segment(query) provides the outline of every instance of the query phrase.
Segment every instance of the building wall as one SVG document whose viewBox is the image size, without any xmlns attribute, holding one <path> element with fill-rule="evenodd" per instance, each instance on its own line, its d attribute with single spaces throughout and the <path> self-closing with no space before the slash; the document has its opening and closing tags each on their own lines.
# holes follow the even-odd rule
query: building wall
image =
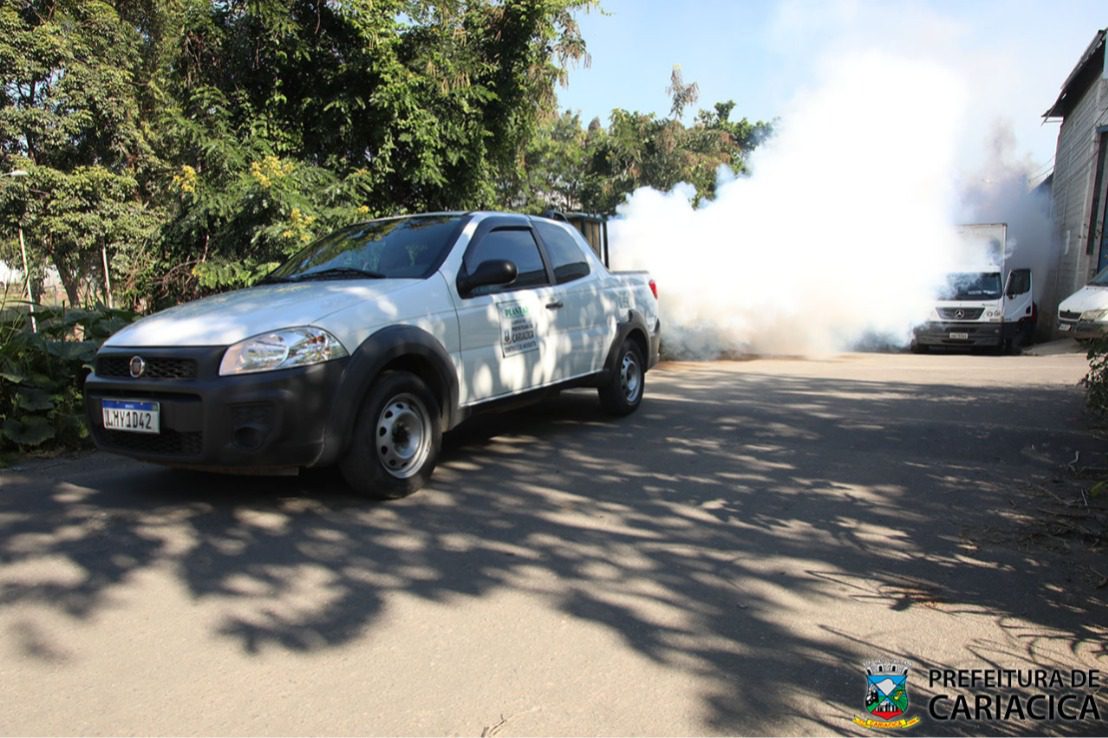
<svg viewBox="0 0 1108 738">
<path fill-rule="evenodd" d="M 1048 305 L 1054 305 L 1085 284 L 1095 272 L 1098 260 L 1098 248 L 1094 247 L 1092 253 L 1087 253 L 1097 160 L 1100 154 L 1098 128 L 1108 125 L 1108 81 L 1103 74 L 1089 89 L 1062 123 L 1057 143 L 1052 191 L 1052 210 L 1059 247 L 1059 255 L 1053 288 L 1044 298 L 1042 307 L 1053 323 L 1057 309 L 1046 312 Z M 1100 207 L 1105 203 L 1102 191 Z"/>
</svg>

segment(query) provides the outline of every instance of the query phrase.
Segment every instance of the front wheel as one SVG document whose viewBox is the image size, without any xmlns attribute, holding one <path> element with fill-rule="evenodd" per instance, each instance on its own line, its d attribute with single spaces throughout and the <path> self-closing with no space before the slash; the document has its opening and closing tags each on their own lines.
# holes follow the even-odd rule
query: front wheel
<svg viewBox="0 0 1108 738">
<path fill-rule="evenodd" d="M 390 372 L 377 380 L 368 393 L 356 423 L 351 445 L 340 465 L 344 479 L 357 491 L 375 499 L 393 499 L 403 497 L 420 489 L 429 479 L 436 464 L 441 444 L 442 428 L 438 402 L 420 378 L 408 372 Z"/>
<path fill-rule="evenodd" d="M 633 340 L 625 339 L 618 351 L 608 380 L 598 390 L 601 406 L 608 413 L 619 416 L 627 415 L 635 411 L 641 402 L 645 385 L 645 364 L 640 347 Z"/>
</svg>

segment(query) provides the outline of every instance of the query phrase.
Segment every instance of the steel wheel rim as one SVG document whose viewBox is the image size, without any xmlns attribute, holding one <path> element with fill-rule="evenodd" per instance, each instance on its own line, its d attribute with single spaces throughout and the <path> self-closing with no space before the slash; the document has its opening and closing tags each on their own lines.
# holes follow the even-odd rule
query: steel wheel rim
<svg viewBox="0 0 1108 738">
<path fill-rule="evenodd" d="M 620 383 L 626 400 L 630 403 L 636 402 L 642 388 L 642 372 L 637 360 L 633 352 L 629 351 L 624 356 L 621 363 L 620 374 Z"/>
<path fill-rule="evenodd" d="M 429 455 L 431 442 L 430 417 L 423 403 L 412 394 L 401 394 L 389 399 L 379 415 L 375 428 L 375 446 L 378 459 L 386 472 L 399 479 L 407 479 L 417 474 Z"/>
</svg>

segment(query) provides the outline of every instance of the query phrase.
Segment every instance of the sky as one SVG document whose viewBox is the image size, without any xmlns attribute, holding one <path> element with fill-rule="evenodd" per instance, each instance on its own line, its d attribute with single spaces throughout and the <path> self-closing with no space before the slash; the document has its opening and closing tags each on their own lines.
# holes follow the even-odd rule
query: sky
<svg viewBox="0 0 1108 738">
<path fill-rule="evenodd" d="M 998 138 L 1032 175 L 1050 172 L 1059 123 L 1043 123 L 1042 114 L 1055 101 L 1062 84 L 1099 28 L 1108 27 L 1108 4 L 1103 0 L 922 0 L 918 2 L 849 0 L 602 0 L 602 8 L 578 15 L 592 63 L 570 69 L 568 85 L 558 91 L 560 108 L 579 112 L 586 123 L 596 116 L 606 123 L 612 107 L 669 115 L 670 100 L 666 91 L 673 65 L 681 65 L 685 82 L 697 82 L 700 94 L 696 108 L 710 108 L 715 101 L 732 100 L 737 104 L 732 117 L 769 120 L 787 114 L 805 94 L 818 86 L 822 71 L 841 56 L 873 52 L 912 62 L 922 61 L 944 66 L 961 81 L 968 95 L 961 114 L 958 161 L 964 174 L 981 167 Z M 871 104 L 880 105 L 887 95 L 875 88 Z M 867 114 L 863 101 L 857 114 Z"/>
</svg>

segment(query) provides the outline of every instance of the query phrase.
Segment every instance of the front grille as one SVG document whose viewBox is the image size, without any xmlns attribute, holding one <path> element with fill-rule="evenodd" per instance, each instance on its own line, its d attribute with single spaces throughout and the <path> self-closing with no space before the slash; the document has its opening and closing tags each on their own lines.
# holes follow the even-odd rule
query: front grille
<svg viewBox="0 0 1108 738">
<path fill-rule="evenodd" d="M 142 379 L 194 379 L 197 375 L 197 363 L 194 359 L 174 357 L 142 357 L 145 362 L 145 368 L 142 375 Z M 130 364 L 131 356 L 123 355 L 98 357 L 96 364 L 96 374 L 101 377 L 131 378 L 130 371 Z"/>
<path fill-rule="evenodd" d="M 1066 311 L 1062 310 L 1059 314 L 1061 320 L 1078 320 L 1081 314 L 1080 312 Z"/>
<path fill-rule="evenodd" d="M 953 308 L 946 307 L 937 309 L 942 320 L 973 321 L 979 319 L 985 308 Z M 960 311 L 961 315 L 957 315 Z"/>
<path fill-rule="evenodd" d="M 163 429 L 159 434 L 147 434 L 97 428 L 93 431 L 101 445 L 109 449 L 113 448 L 141 453 L 168 455 L 197 456 L 202 452 L 202 433 L 198 431 L 194 432 L 181 432 L 170 429 Z"/>
</svg>

